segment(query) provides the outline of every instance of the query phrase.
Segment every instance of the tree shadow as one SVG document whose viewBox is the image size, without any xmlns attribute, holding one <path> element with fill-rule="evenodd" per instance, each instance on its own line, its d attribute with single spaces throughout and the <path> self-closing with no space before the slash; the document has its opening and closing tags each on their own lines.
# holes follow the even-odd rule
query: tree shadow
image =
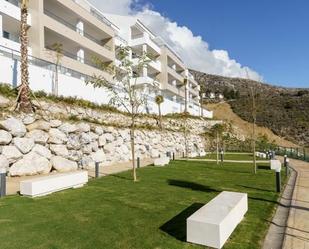
<svg viewBox="0 0 309 249">
<path fill-rule="evenodd" d="M 190 206 L 168 221 L 160 227 L 160 230 L 177 239 L 181 241 L 186 242 L 186 221 L 188 217 L 189 217 L 203 206 L 205 205 L 201 203 L 195 203 Z"/>
<path fill-rule="evenodd" d="M 248 189 L 256 190 L 260 191 L 269 192 L 276 192 L 271 190 L 259 188 L 247 186 L 245 185 L 235 185 L 237 186 Z"/>
<path fill-rule="evenodd" d="M 221 192 L 220 190 L 214 189 L 208 186 L 207 186 L 192 182 L 180 180 L 169 179 L 168 181 L 167 179 L 168 184 L 172 186 L 176 186 L 178 187 L 190 189 L 195 191 L 208 192 Z"/>
</svg>

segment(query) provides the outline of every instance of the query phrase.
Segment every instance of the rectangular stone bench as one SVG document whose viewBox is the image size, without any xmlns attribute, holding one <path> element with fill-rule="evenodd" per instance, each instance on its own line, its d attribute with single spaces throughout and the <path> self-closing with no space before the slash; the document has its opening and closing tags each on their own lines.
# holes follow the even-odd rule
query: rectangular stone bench
<svg viewBox="0 0 309 249">
<path fill-rule="evenodd" d="M 169 164 L 170 160 L 170 158 L 165 156 L 162 157 L 158 158 L 157 157 L 154 161 L 154 166 L 165 166 Z"/>
<path fill-rule="evenodd" d="M 246 193 L 228 192 L 224 191 L 197 211 L 187 219 L 187 240 L 188 242 L 211 247 L 216 248 L 222 248 L 225 243 L 234 230 L 241 221 L 248 210 L 248 202 Z"/>
<path fill-rule="evenodd" d="M 43 196 L 55 192 L 71 188 L 76 188 L 81 187 L 88 182 L 88 171 L 75 171 L 77 172 L 64 173 L 46 176 L 32 179 L 23 181 L 20 182 L 20 193 L 23 195 L 33 197 Z"/>
</svg>

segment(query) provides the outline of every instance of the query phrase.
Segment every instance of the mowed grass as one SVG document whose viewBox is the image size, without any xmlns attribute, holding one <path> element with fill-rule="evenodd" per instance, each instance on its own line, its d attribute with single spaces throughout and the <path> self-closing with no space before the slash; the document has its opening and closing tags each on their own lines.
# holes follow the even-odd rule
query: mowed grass
<svg viewBox="0 0 309 249">
<path fill-rule="evenodd" d="M 116 248 L 127 249 L 142 249 L 205 248 L 200 246 L 186 243 L 186 218 L 217 195 L 222 191 L 237 191 L 249 193 L 249 210 L 244 219 L 231 236 L 224 248 L 243 249 L 249 249 L 260 248 L 260 244 L 266 234 L 278 195 L 275 192 L 275 174 L 266 167 L 259 170 L 256 175 L 252 174 L 252 167 L 248 164 L 236 164 L 232 163 L 217 167 L 216 163 L 175 161 L 165 168 L 148 167 L 138 170 L 139 182 L 133 183 L 131 179 L 131 171 L 90 181 L 86 187 L 79 189 L 65 191 L 35 199 L 17 196 L 6 197 L 0 200 L 0 229 L 1 249 L 19 248 L 34 249 L 112 249 Z"/>
<path fill-rule="evenodd" d="M 228 153 L 224 154 L 224 160 L 230 160 L 249 161 L 253 161 L 253 155 L 251 154 L 243 154 L 231 153 Z M 217 159 L 217 154 L 215 153 L 210 153 L 203 157 L 205 159 L 213 159 L 213 160 Z M 264 161 L 268 159 L 264 159 L 257 157 L 256 156 L 256 160 L 259 161 L 264 160 Z M 219 153 L 219 160 L 221 160 L 221 156 Z"/>
</svg>

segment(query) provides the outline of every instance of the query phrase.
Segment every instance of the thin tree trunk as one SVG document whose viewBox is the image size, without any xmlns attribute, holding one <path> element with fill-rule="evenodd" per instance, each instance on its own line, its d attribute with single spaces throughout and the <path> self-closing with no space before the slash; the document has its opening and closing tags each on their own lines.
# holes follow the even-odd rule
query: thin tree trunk
<svg viewBox="0 0 309 249">
<path fill-rule="evenodd" d="M 137 181 L 136 168 L 135 150 L 135 122 L 134 118 L 132 118 L 131 131 L 130 130 L 131 136 L 131 145 L 132 161 L 133 175 L 133 179 L 135 183 Z"/>
<path fill-rule="evenodd" d="M 256 136 L 255 132 L 256 120 L 256 107 L 255 96 L 255 92 L 251 86 L 252 103 L 252 115 L 253 119 L 252 136 L 252 140 L 253 158 L 253 171 L 255 175 L 257 173 L 256 156 Z"/>
<path fill-rule="evenodd" d="M 219 162 L 219 135 L 217 131 L 216 145 L 217 159 L 216 161 L 218 166 Z"/>
<path fill-rule="evenodd" d="M 21 84 L 19 90 L 19 97 L 17 100 L 17 104 L 16 109 L 20 111 L 28 113 L 33 111 L 32 104 L 30 98 L 29 80 L 28 61 L 28 43 L 27 28 L 28 30 L 27 23 L 27 19 L 28 13 L 27 8 L 22 8 L 21 11 L 21 28 L 20 32 L 21 52 Z"/>
<path fill-rule="evenodd" d="M 161 104 L 158 105 L 159 117 L 160 128 L 162 131 L 162 119 L 161 108 Z"/>
<path fill-rule="evenodd" d="M 187 85 L 185 85 L 185 112 L 187 113 L 188 112 L 187 103 L 188 102 L 187 97 Z"/>
<path fill-rule="evenodd" d="M 54 95 L 58 96 L 58 84 L 59 80 L 58 77 L 59 79 L 58 68 L 58 64 L 56 64 L 55 69 L 55 88 Z"/>
</svg>

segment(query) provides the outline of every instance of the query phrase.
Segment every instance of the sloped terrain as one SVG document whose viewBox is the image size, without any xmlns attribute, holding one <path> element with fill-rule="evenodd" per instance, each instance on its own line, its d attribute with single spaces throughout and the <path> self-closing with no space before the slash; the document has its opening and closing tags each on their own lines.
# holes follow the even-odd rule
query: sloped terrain
<svg viewBox="0 0 309 249">
<path fill-rule="evenodd" d="M 309 147 L 309 88 L 305 89 L 286 88 L 274 86 L 250 80 L 235 78 L 229 78 L 192 71 L 201 86 L 202 90 L 206 95 L 210 92 L 223 94 L 234 112 L 245 121 L 252 122 L 252 107 L 251 88 L 255 92 L 257 107 L 257 125 L 269 128 L 274 134 L 300 145 Z"/>
</svg>

